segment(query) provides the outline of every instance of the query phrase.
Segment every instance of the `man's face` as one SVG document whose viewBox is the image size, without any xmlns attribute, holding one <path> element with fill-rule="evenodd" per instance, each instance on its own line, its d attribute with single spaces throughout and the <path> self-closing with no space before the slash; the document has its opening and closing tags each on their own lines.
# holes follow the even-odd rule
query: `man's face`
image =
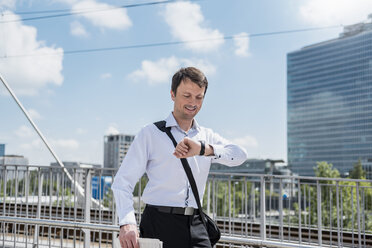
<svg viewBox="0 0 372 248">
<path fill-rule="evenodd" d="M 180 84 L 177 89 L 176 96 L 171 89 L 171 96 L 174 103 L 174 114 L 176 118 L 192 120 L 199 111 L 201 109 L 204 97 L 205 87 L 200 88 L 197 84 L 193 83 L 190 79 L 186 78 Z"/>
</svg>

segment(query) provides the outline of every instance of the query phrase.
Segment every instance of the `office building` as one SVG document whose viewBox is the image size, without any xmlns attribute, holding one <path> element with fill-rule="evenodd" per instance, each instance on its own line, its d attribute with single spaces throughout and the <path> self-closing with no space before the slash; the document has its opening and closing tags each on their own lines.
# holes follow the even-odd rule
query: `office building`
<svg viewBox="0 0 372 248">
<path fill-rule="evenodd" d="M 334 168 L 338 169 L 341 175 L 347 175 L 357 161 L 372 158 L 372 15 L 370 15 L 371 20 L 353 25 L 347 26 L 338 38 L 305 47 L 297 51 L 292 52 L 287 55 L 287 119 L 288 165 L 293 172 L 300 175 L 314 175 L 314 168 L 318 161 L 325 161 L 333 164 Z"/>
<path fill-rule="evenodd" d="M 292 175 L 291 171 L 287 167 L 283 160 L 260 159 L 249 159 L 240 165 L 231 167 L 217 163 L 212 163 L 210 171 L 213 172 L 238 173 L 257 174 L 280 175 Z"/>
<path fill-rule="evenodd" d="M 110 176 L 93 176 L 92 179 L 92 197 L 95 199 L 103 199 L 111 187 L 112 181 L 112 177 Z"/>
<path fill-rule="evenodd" d="M 361 161 L 363 170 L 366 172 L 366 179 L 372 180 L 372 158 L 368 159 Z"/>
<path fill-rule="evenodd" d="M 0 144 L 0 157 L 4 156 L 5 154 L 5 144 Z"/>
<path fill-rule="evenodd" d="M 3 155 L 5 156 L 0 156 L 0 165 L 28 165 L 29 163 L 28 159 L 23 156 L 19 155 Z"/>
<path fill-rule="evenodd" d="M 97 171 L 93 169 L 99 169 L 102 168 L 102 165 L 89 163 L 76 162 L 72 161 L 62 161 L 62 162 L 64 166 L 70 174 L 74 176 L 74 178 L 79 185 L 83 187 L 85 184 L 85 179 L 87 171 L 87 169 L 92 169 L 94 170 L 92 171 Z M 61 172 L 60 165 L 56 162 L 52 162 L 54 163 L 50 163 L 50 166 L 54 167 L 58 167 L 53 169 L 54 172 L 59 173 Z M 68 183 L 67 184 L 71 182 L 69 178 L 66 175 L 64 178 L 64 183 Z"/>
<path fill-rule="evenodd" d="M 114 135 L 108 135 L 104 136 L 104 168 L 119 168 L 119 167 L 127 152 L 135 136 L 134 135 L 116 134 Z"/>
</svg>

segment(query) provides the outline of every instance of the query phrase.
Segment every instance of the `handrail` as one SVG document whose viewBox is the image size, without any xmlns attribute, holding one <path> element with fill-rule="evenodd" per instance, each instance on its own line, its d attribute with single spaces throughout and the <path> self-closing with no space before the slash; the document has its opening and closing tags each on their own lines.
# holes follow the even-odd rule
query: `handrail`
<svg viewBox="0 0 372 248">
<path fill-rule="evenodd" d="M 7 222 L 24 224 L 53 226 L 67 228 L 73 228 L 88 229 L 93 230 L 115 232 L 119 232 L 120 230 L 119 226 L 115 225 L 96 224 L 81 222 L 73 222 L 54 220 L 42 219 L 30 218 L 14 217 L 4 216 L 0 216 L 0 222 Z M 219 242 L 222 243 L 226 242 L 228 243 L 246 245 L 254 245 L 262 247 L 267 247 L 290 248 L 319 248 L 322 246 L 315 246 L 303 244 L 299 244 L 282 242 L 267 240 L 254 239 L 250 238 L 230 236 L 222 235 Z"/>
<path fill-rule="evenodd" d="M 280 179 L 280 178 L 285 179 L 292 179 L 309 180 L 318 181 L 316 180 L 323 181 L 338 181 L 359 182 L 368 182 L 372 183 L 372 180 L 368 179 L 361 179 L 341 178 L 332 178 L 320 177 L 300 176 L 280 175 L 259 174 L 249 173 L 244 173 L 224 172 L 210 172 L 209 175 L 211 176 L 215 175 L 230 176 L 238 176 L 245 177 L 249 176 L 256 177 L 277 178 Z"/>
</svg>

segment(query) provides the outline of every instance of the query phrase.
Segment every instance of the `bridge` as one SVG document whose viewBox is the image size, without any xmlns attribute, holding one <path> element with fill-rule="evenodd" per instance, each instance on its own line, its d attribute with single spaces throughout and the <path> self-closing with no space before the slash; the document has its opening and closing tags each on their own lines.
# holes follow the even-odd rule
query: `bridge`
<svg viewBox="0 0 372 248">
<path fill-rule="evenodd" d="M 222 238 L 216 247 L 372 247 L 372 180 L 362 180 L 252 174 L 232 173 L 211 173 L 208 179 L 203 201 L 204 210 L 216 220 L 222 232 Z M 66 168 L 47 166 L 4 165 L 0 167 L 0 247 L 119 247 L 116 241 L 119 230 L 113 195 L 109 187 L 116 170 L 72 167 L 67 169 L 71 176 L 67 177 L 65 173 Z M 141 194 L 148 179 L 144 176 L 138 183 L 134 191 L 137 222 L 139 222 L 144 205 L 141 199 Z"/>
</svg>

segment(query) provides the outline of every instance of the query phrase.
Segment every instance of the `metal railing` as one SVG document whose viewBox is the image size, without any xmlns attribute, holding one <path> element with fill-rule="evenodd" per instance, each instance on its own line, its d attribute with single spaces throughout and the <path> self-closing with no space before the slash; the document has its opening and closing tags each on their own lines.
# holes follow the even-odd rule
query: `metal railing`
<svg viewBox="0 0 372 248">
<path fill-rule="evenodd" d="M 222 173 L 211 173 L 206 186 L 203 202 L 205 211 L 216 220 L 223 234 L 219 247 L 333 247 L 372 247 L 372 180 L 362 180 L 283 176 L 252 174 Z M 0 166 L 0 247 L 113 247 L 118 229 L 114 201 L 110 186 L 115 170 L 69 167 L 74 183 L 65 176 L 61 167 L 39 166 L 14 166 Z M 141 200 L 141 194 L 147 180 L 143 176 L 134 190 L 136 215 L 139 222 L 144 205 Z M 82 185 L 86 194 L 82 198 L 77 191 L 76 184 Z M 100 204 L 90 204 L 93 196 Z"/>
</svg>

